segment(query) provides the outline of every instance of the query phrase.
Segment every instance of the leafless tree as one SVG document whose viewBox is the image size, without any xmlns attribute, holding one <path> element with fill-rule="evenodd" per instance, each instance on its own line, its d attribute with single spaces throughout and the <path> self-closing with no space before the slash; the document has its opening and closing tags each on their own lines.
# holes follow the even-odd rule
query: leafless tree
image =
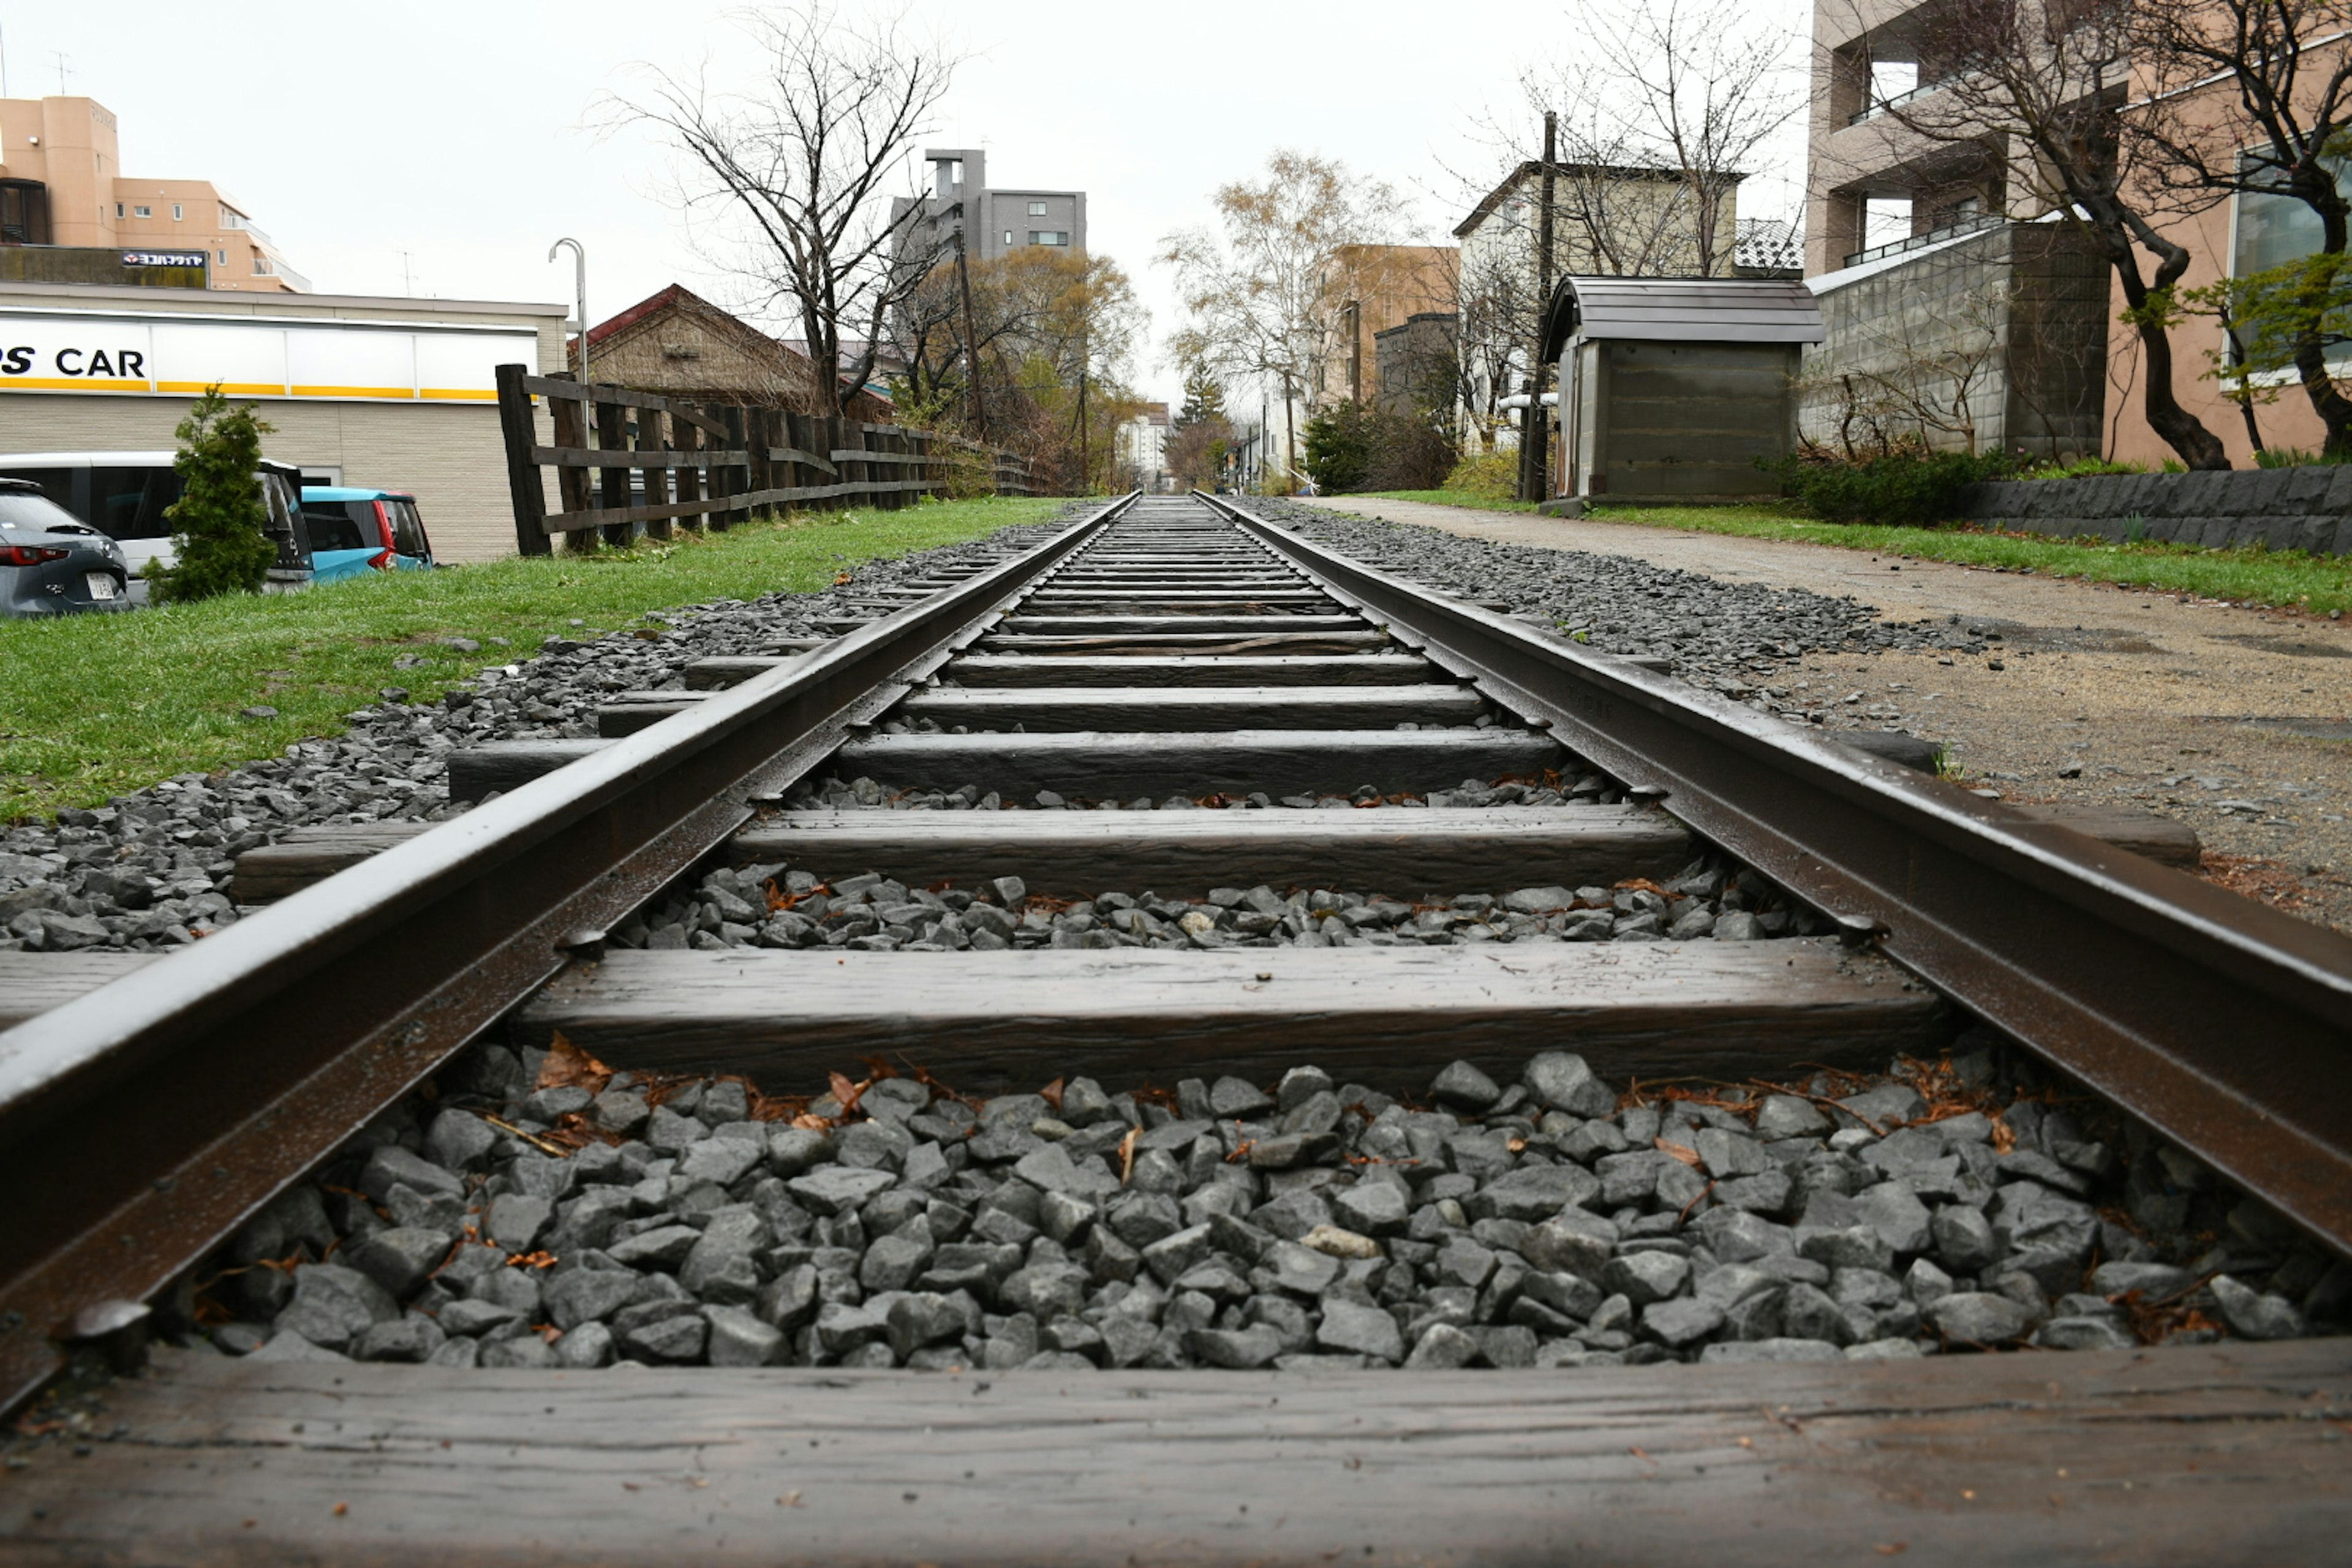
<svg viewBox="0 0 2352 1568">
<path fill-rule="evenodd" d="M 926 132 L 959 58 L 937 40 L 910 37 L 901 10 L 865 22 L 845 22 L 826 4 L 806 4 L 739 16 L 761 77 L 755 87 L 715 89 L 705 68 L 685 78 L 646 66 L 647 87 L 640 96 L 608 95 L 601 106 L 607 124 L 645 123 L 685 157 L 677 194 L 690 216 L 714 224 L 719 256 L 761 305 L 796 312 L 818 376 L 817 396 L 838 410 L 845 392 L 868 381 L 898 303 L 929 269 L 896 262 L 888 199 L 908 178 L 908 156 Z"/>
<path fill-rule="evenodd" d="M 1560 115 L 1553 214 L 1557 246 L 1580 258 L 1580 269 L 1622 276 L 1720 276 L 1732 267 L 1738 176 L 1752 170 L 1770 139 L 1781 132 L 1804 103 L 1786 34 L 1753 20 L 1752 8 L 1735 0 L 1641 0 L 1578 10 L 1577 48 L 1560 62 L 1526 71 L 1520 83 L 1530 112 L 1521 117 L 1532 129 L 1548 109 Z M 1522 159 L 1536 155 L 1531 129 L 1508 141 Z"/>
<path fill-rule="evenodd" d="M 1294 398 L 1314 396 L 1320 385 L 1319 361 L 1334 306 L 1352 285 L 1334 276 L 1331 260 L 1344 247 L 1392 245 L 1399 237 L 1401 199 L 1386 184 L 1357 178 L 1337 162 L 1279 149 L 1269 159 L 1264 182 L 1228 184 L 1214 195 L 1218 226 L 1184 229 L 1164 237 L 1157 260 L 1171 268 L 1189 321 L 1174 336 L 1170 356 L 1177 363 L 1202 364 L 1220 376 L 1244 376 L 1279 385 L 1286 403 L 1286 468 L 1297 472 L 1296 427 L 1286 410 Z"/>
<path fill-rule="evenodd" d="M 1878 123 L 1927 149 L 1965 157 L 1989 191 L 2002 192 L 2017 216 L 2059 215 L 2089 237 L 2117 279 L 2147 363 L 2143 405 L 2149 425 L 2192 469 L 2230 467 L 2221 438 L 2178 402 L 2169 325 L 2172 290 L 2193 259 L 2187 247 L 2158 226 L 2143 198 L 2123 122 L 2137 0 L 1947 0 L 1926 17 L 1915 44 L 1919 59 L 1936 63 L 1938 90 L 1884 106 Z"/>
<path fill-rule="evenodd" d="M 2352 238 L 2352 207 L 2337 180 L 2352 126 L 2352 0 L 2135 0 L 2131 33 L 2144 98 L 2125 118 L 2126 135 L 2140 143 L 2142 178 L 2192 209 L 2243 193 L 2286 196 L 2303 204 L 2318 220 L 2320 257 L 2341 258 Z M 2320 311 L 2306 311 L 2291 330 L 2293 367 L 2325 431 L 2327 456 L 2352 459 L 2352 405 L 2329 368 Z M 2242 388 L 2237 397 L 2252 430 L 2251 402 Z"/>
</svg>

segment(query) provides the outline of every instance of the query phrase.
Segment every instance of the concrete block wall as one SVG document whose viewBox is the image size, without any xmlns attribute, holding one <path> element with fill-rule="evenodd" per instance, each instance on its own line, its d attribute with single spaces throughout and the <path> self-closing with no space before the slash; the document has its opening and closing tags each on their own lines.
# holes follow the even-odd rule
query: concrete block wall
<svg viewBox="0 0 2352 1568">
<path fill-rule="evenodd" d="M 2352 554 L 2352 466 L 2312 466 L 2281 468 L 2097 476 L 2067 479 L 1993 481 L 1969 486 L 1958 502 L 1962 517 L 2019 531 L 2067 537 L 2095 536 L 2122 542 L 2135 538 L 2214 547 L 2255 545 L 2329 554 Z"/>
</svg>

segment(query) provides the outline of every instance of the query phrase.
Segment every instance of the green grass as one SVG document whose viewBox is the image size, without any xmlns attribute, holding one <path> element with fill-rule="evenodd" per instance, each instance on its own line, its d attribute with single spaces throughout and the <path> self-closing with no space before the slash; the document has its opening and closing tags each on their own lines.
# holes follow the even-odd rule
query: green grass
<svg viewBox="0 0 2352 1568">
<path fill-rule="evenodd" d="M 0 621 L 0 821 L 100 802 L 184 772 L 209 772 L 276 753 L 294 740 L 342 733 L 347 713 L 396 685 L 426 702 L 489 665 L 530 658 L 551 633 L 583 638 L 638 623 L 646 612 L 708 600 L 823 587 L 845 565 L 982 537 L 1004 526 L 1046 520 L 1060 501 L 999 499 L 929 504 L 896 511 L 822 514 L 592 555 L 507 560 L 427 573 L 381 574 L 296 595 L 238 596 L 121 615 Z M 480 653 L 463 654 L 436 640 L 458 635 L 483 643 Z M 277 719 L 241 718 L 248 705 L 277 707 Z M 423 662 L 395 669 L 404 655 Z"/>
<path fill-rule="evenodd" d="M 1622 508 L 1589 514 L 1602 521 L 1816 544 L 2115 584 L 2136 588 L 2322 613 L 2352 609 L 2352 558 L 2255 549 L 2209 549 L 2167 542 L 2118 543 L 2095 538 L 2065 539 L 1955 527 L 1945 529 L 1833 524 L 1810 521 L 1771 507 Z"/>
<path fill-rule="evenodd" d="M 1483 496 L 1466 489 L 1374 489 L 1362 494 L 1363 500 L 1419 500 L 1429 505 L 1465 505 L 1481 512 L 1534 512 L 1537 504 L 1532 500 L 1511 500 L 1506 496 Z M 1350 496 L 1331 496 L 1331 500 L 1350 500 Z"/>
</svg>

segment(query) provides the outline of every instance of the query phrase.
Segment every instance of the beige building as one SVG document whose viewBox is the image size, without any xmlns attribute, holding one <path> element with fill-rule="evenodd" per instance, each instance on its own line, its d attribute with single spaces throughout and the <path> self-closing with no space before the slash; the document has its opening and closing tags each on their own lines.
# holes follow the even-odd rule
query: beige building
<svg viewBox="0 0 2352 1568">
<path fill-rule="evenodd" d="M 415 493 L 439 557 L 477 562 L 513 552 L 515 539 L 493 373 L 499 363 L 523 363 L 537 374 L 563 365 L 565 305 L 242 292 L 31 283 L 0 283 L 0 453 L 171 450 L 176 425 L 208 384 L 257 404 L 274 430 L 263 438 L 266 455 L 300 466 L 311 482 L 377 487 Z"/>
<path fill-rule="evenodd" d="M 206 180 L 137 178 L 121 171 L 115 114 L 90 98 L 62 96 L 35 100 L 0 99 L 0 244 L 100 247 L 145 253 L 204 253 L 211 289 L 266 293 L 308 292 L 310 282 L 289 265 L 267 235 L 255 226 L 245 207 Z"/>
<path fill-rule="evenodd" d="M 1337 247 L 1324 268 L 1323 288 L 1331 310 L 1320 353 L 1318 407 L 1354 399 L 1369 405 L 1378 399 L 1376 338 L 1417 314 L 1454 310 L 1460 254 L 1454 247 L 1348 245 Z"/>
</svg>

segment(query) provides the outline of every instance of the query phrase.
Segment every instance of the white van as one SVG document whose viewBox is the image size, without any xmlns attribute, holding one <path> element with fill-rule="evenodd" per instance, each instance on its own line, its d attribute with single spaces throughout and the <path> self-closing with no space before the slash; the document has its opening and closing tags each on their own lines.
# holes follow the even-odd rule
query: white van
<svg viewBox="0 0 2352 1568">
<path fill-rule="evenodd" d="M 0 453 L 0 477 L 32 481 L 54 502 L 120 543 L 129 568 L 131 602 L 146 604 L 150 591 L 141 574 L 151 559 L 173 564 L 172 524 L 163 513 L 183 493 L 173 451 Z M 301 471 L 294 466 L 265 458 L 259 465 L 268 519 L 264 530 L 278 545 L 278 559 L 268 570 L 264 591 L 285 592 L 310 586 L 313 574 L 310 543 L 300 507 Z"/>
</svg>

